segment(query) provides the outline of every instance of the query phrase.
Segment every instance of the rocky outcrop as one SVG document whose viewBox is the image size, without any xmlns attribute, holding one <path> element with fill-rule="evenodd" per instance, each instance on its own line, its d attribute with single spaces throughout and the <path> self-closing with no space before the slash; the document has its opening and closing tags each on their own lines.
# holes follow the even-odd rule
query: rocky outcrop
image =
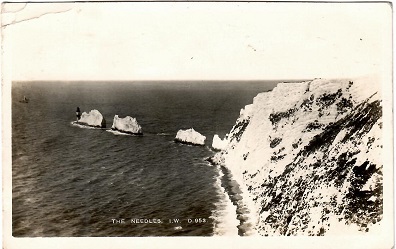
<svg viewBox="0 0 396 249">
<path fill-rule="evenodd" d="M 106 121 L 102 114 L 97 110 L 91 110 L 89 113 L 83 112 L 80 119 L 75 123 L 82 125 L 84 125 L 92 127 L 102 128 L 106 128 Z"/>
<path fill-rule="evenodd" d="M 226 147 L 228 143 L 227 138 L 225 138 L 222 140 L 216 133 L 213 138 L 212 144 L 212 148 L 219 151 L 225 149 L 225 147 Z"/>
<path fill-rule="evenodd" d="M 195 145 L 205 145 L 205 143 L 206 137 L 202 135 L 198 132 L 191 128 L 192 129 L 183 130 L 179 130 L 177 133 L 175 138 L 175 142 L 178 142 L 186 144 Z"/>
<path fill-rule="evenodd" d="M 118 115 L 115 115 L 111 129 L 115 131 L 118 131 L 124 133 L 135 135 L 143 135 L 142 128 L 138 123 L 136 119 L 129 116 L 127 116 L 124 118 L 119 118 Z"/>
<path fill-rule="evenodd" d="M 318 79 L 300 83 L 281 83 L 270 92 L 260 94 L 254 98 L 253 104 L 244 109 L 228 136 L 228 143 L 224 149 L 209 160 L 228 168 L 243 190 L 243 198 L 253 212 L 257 222 L 255 226 L 258 233 L 264 236 L 273 235 L 317 235 L 366 233 L 376 228 L 381 223 L 383 206 L 383 163 L 381 159 L 382 149 L 382 110 L 380 93 L 377 82 L 355 82 L 347 80 L 326 80 Z"/>
</svg>

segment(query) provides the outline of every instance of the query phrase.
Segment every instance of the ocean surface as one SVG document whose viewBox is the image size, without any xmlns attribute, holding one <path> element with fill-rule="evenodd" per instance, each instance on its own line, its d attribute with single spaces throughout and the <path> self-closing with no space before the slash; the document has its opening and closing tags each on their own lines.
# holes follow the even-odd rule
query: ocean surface
<svg viewBox="0 0 396 249">
<path fill-rule="evenodd" d="M 277 84 L 270 82 L 14 82 L 12 86 L 12 232 L 15 237 L 90 236 L 188 236 L 243 235 L 247 232 L 242 229 L 235 198 L 238 194 L 238 189 L 227 169 L 211 165 L 204 160 L 215 153 L 211 148 L 213 134 L 219 134 L 221 138 L 231 129 L 239 115 L 240 109 L 252 102 L 257 93 L 270 90 Z M 118 135 L 103 129 L 86 128 L 73 125 L 77 105 L 82 111 L 99 110 L 107 120 L 107 128 L 111 127 L 114 115 L 135 117 L 142 127 L 144 136 Z M 193 128 L 207 137 L 206 146 L 192 146 L 173 142 L 178 129 Z M 30 99 L 29 103 L 20 102 L 24 95 Z"/>
</svg>

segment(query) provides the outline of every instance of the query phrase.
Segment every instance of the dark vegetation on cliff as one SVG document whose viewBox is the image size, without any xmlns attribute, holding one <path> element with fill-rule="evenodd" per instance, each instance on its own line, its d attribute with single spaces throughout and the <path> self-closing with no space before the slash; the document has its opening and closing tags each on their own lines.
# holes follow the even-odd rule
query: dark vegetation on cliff
<svg viewBox="0 0 396 249">
<path fill-rule="evenodd" d="M 329 149 L 340 149 L 345 143 L 356 144 L 361 143 L 361 138 L 368 133 L 382 115 L 382 109 L 379 100 L 371 102 L 367 99 L 343 118 L 334 123 L 328 125 L 305 146 L 299 152 L 292 163 L 288 164 L 282 174 L 273 178 L 266 179 L 256 191 L 262 191 L 260 196 L 270 200 L 263 205 L 259 213 L 269 212 L 264 224 L 284 235 L 294 235 L 298 230 L 311 229 L 310 235 L 323 235 L 330 226 L 329 216 L 334 214 L 341 218 L 348 224 L 356 223 L 361 231 L 368 231 L 367 224 L 374 224 L 382 219 L 382 184 L 379 182 L 375 184 L 375 188 L 370 190 L 362 190 L 362 188 L 374 173 L 382 175 L 382 165 L 376 165 L 368 160 L 361 164 L 356 164 L 356 155 L 361 152 L 352 147 L 346 151 L 336 156 L 330 156 Z M 310 193 L 321 186 L 328 186 L 333 185 L 341 191 L 342 185 L 348 186 L 349 181 L 349 186 L 343 200 L 336 202 L 337 194 L 332 195 L 329 202 L 320 201 L 324 196 L 313 197 Z M 321 206 L 321 220 L 313 227 L 308 227 L 310 220 L 309 210 Z M 323 95 L 317 103 L 321 103 L 325 107 L 335 103 L 335 99 L 339 97 L 339 92 L 333 94 Z M 307 130 L 318 129 L 323 127 L 316 121 L 307 125 Z M 339 144 L 332 144 L 342 130 L 346 133 Z M 294 179 L 298 172 L 304 170 L 308 170 L 309 174 Z M 271 161 L 278 161 L 286 155 L 271 155 Z M 278 144 L 281 139 L 277 138 L 271 141 L 271 148 Z M 316 158 L 315 162 L 307 160 L 312 153 Z M 298 142 L 292 148 L 298 149 Z M 288 117 L 284 113 L 277 116 Z M 367 146 L 374 141 L 369 139 Z M 274 116 L 270 116 L 270 121 L 274 120 Z"/>
<path fill-rule="evenodd" d="M 270 98 L 278 95 L 287 100 L 278 108 L 275 102 L 266 102 L 268 98 L 258 97 L 254 107 L 257 111 L 250 116 L 242 115 L 229 134 L 231 147 L 219 153 L 215 161 L 220 164 L 229 162 L 236 169 L 245 169 L 241 175 L 252 200 L 256 203 L 260 217 L 257 229 L 261 235 L 303 235 L 319 236 L 339 230 L 335 224 L 354 231 L 369 232 L 372 226 L 382 220 L 383 210 L 383 184 L 382 161 L 378 155 L 381 151 L 382 108 L 381 101 L 375 93 L 363 101 L 360 95 L 361 84 L 350 90 L 354 83 L 342 81 L 328 82 L 308 82 L 306 91 L 303 93 L 300 86 L 296 86 L 295 92 L 301 96 L 293 96 L 290 102 L 285 98 L 293 94 L 275 93 Z M 243 144 L 238 142 L 243 138 Z M 282 85 L 283 89 L 289 89 Z"/>
</svg>

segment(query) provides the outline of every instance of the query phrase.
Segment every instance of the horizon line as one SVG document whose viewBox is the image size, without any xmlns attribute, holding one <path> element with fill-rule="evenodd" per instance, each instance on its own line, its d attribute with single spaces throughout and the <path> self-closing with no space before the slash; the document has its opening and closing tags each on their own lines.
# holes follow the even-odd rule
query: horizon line
<svg viewBox="0 0 396 249">
<path fill-rule="evenodd" d="M 253 82 L 251 83 L 258 82 L 272 82 L 277 81 L 281 83 L 282 82 L 297 82 L 308 81 L 316 79 L 321 79 L 319 78 L 310 78 L 292 79 L 288 78 L 290 79 L 269 79 L 247 80 L 236 80 L 232 79 L 228 80 L 227 79 L 223 80 L 13 80 L 11 81 L 12 83 L 17 82 L 38 82 L 47 83 L 66 82 L 75 83 L 79 82 L 94 83 L 103 83 L 107 82 L 112 83 L 121 83 L 144 82 L 154 82 L 175 83 L 179 83 L 183 82 L 190 83 L 203 82 L 201 83 L 208 82 L 218 83 L 227 82 L 233 83 L 236 82 Z"/>
</svg>

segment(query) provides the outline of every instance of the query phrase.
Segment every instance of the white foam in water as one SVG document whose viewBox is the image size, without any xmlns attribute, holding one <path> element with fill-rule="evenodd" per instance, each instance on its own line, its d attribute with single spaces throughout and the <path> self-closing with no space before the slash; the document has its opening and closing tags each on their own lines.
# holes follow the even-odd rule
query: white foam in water
<svg viewBox="0 0 396 249">
<path fill-rule="evenodd" d="M 128 133 L 121 132 L 114 130 L 108 129 L 110 130 L 106 130 L 106 131 L 114 134 L 115 135 L 119 135 L 132 136 L 132 134 L 128 134 Z"/>
<path fill-rule="evenodd" d="M 257 210 L 253 202 L 247 193 L 248 193 L 247 188 L 242 185 L 238 184 L 238 180 L 236 180 L 237 185 L 241 192 L 240 193 L 241 199 L 237 201 L 239 207 L 245 209 L 244 213 L 243 211 L 243 216 L 247 219 L 242 226 L 239 227 L 242 231 L 244 234 L 244 236 L 258 236 L 257 230 L 255 230 L 255 227 L 258 220 L 257 214 L 256 212 L 252 212 L 252 210 Z M 235 179 L 233 173 L 231 177 L 230 178 Z"/>
<path fill-rule="evenodd" d="M 217 167 L 219 174 L 216 180 L 215 186 L 218 192 L 218 195 L 220 195 L 220 199 L 218 203 L 216 203 L 216 210 L 212 212 L 212 216 L 210 217 L 214 219 L 214 236 L 238 236 L 238 226 L 240 222 L 237 218 L 236 206 L 234 206 L 227 194 L 225 189 L 221 185 L 221 178 L 224 175 L 218 165 Z"/>
<path fill-rule="evenodd" d="M 76 126 L 80 128 L 91 129 L 99 129 L 101 128 L 97 128 L 89 126 L 83 125 L 76 123 L 76 121 L 72 121 L 71 124 L 74 126 Z"/>
<path fill-rule="evenodd" d="M 168 133 L 158 133 L 155 135 L 162 136 L 171 136 L 174 134 Z"/>
</svg>

